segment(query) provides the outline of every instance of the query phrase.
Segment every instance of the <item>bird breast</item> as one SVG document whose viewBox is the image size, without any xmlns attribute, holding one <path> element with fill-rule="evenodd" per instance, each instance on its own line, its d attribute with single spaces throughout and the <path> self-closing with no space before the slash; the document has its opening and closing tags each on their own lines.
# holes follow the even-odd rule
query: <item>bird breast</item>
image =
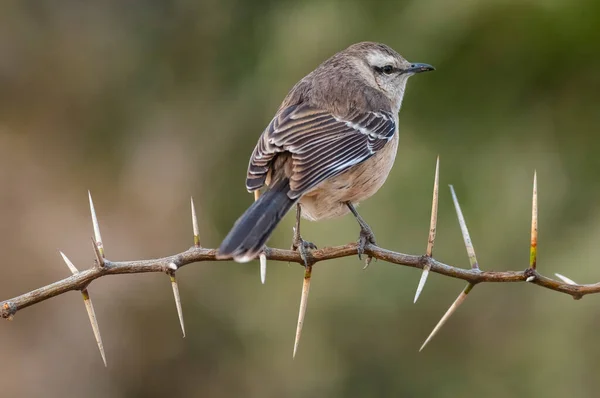
<svg viewBox="0 0 600 398">
<path fill-rule="evenodd" d="M 379 190 L 386 180 L 395 160 L 398 143 L 398 132 L 397 130 L 392 139 L 379 151 L 370 158 L 363 162 L 334 177 L 327 179 L 302 196 L 300 200 L 303 217 L 313 221 L 341 216 L 349 212 L 346 202 L 356 204 L 370 197 Z"/>
</svg>

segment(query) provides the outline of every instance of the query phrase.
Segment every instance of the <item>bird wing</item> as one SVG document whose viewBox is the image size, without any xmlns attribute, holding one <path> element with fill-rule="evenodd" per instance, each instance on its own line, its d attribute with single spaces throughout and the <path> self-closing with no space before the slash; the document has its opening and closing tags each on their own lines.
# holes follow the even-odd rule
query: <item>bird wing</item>
<svg viewBox="0 0 600 398">
<path fill-rule="evenodd" d="M 393 138 L 396 130 L 396 125 L 393 115 L 388 111 L 366 112 L 356 111 L 343 119 L 338 117 L 327 111 L 316 109 L 305 104 L 300 104 L 282 108 L 262 134 L 249 162 L 246 186 L 250 192 L 263 186 L 274 159 L 278 153 L 287 152 L 291 154 L 293 165 L 290 180 L 290 198 L 294 199 L 300 196 L 326 179 L 341 173 L 351 167 L 364 161 L 372 156 Z"/>
</svg>

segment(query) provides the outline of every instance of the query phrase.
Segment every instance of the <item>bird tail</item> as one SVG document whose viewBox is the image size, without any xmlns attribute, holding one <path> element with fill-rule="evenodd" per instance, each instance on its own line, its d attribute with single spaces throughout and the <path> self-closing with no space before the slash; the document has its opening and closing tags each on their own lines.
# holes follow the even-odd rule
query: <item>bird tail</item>
<svg viewBox="0 0 600 398">
<path fill-rule="evenodd" d="M 296 201 L 296 199 L 289 198 L 288 193 L 290 191 L 289 180 L 286 178 L 276 183 L 248 208 L 242 216 L 237 220 L 229 233 L 219 247 L 217 258 L 232 258 L 238 262 L 247 262 L 255 258 L 261 250 L 275 228 Z"/>
</svg>

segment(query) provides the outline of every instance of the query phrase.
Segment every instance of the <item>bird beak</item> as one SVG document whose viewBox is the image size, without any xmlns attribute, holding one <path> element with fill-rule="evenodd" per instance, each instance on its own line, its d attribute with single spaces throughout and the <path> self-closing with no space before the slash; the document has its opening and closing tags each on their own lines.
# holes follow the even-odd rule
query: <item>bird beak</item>
<svg viewBox="0 0 600 398">
<path fill-rule="evenodd" d="M 413 74 L 435 70 L 436 69 L 432 66 L 428 64 L 422 63 L 414 63 L 410 65 L 410 67 L 404 70 L 404 73 L 409 73 Z"/>
</svg>

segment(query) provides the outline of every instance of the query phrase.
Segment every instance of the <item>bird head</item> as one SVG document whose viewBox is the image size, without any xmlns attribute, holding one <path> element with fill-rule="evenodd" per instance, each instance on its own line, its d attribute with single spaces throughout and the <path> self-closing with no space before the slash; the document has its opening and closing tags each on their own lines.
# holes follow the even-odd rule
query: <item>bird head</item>
<svg viewBox="0 0 600 398">
<path fill-rule="evenodd" d="M 343 51 L 353 59 L 356 67 L 357 67 L 362 78 L 366 80 L 372 86 L 385 94 L 399 110 L 408 78 L 415 74 L 435 70 L 433 66 L 422 63 L 412 63 L 408 61 L 387 45 L 371 42 L 362 42 L 353 45 Z"/>
</svg>

